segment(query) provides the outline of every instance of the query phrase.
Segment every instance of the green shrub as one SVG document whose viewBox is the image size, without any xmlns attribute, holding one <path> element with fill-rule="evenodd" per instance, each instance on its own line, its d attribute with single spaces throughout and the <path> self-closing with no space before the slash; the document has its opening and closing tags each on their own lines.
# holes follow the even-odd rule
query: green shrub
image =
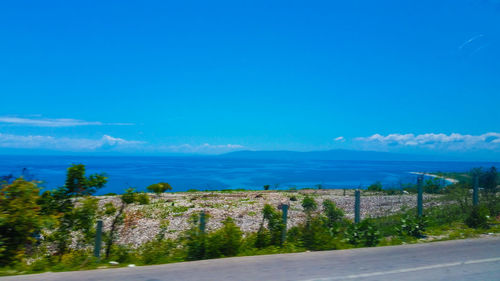
<svg viewBox="0 0 500 281">
<path fill-rule="evenodd" d="M 20 259 L 25 255 L 25 246 L 32 245 L 35 241 L 33 234 L 38 233 L 43 225 L 43 220 L 40 211 L 40 206 L 36 203 L 39 197 L 39 190 L 36 183 L 25 181 L 22 177 L 9 184 L 5 184 L 0 187 L 0 266 L 5 265 Z"/>
<path fill-rule="evenodd" d="M 306 223 L 300 229 L 302 234 L 301 237 L 301 245 L 305 248 L 311 250 L 329 250 L 337 248 L 336 241 L 329 230 L 328 226 L 326 224 L 326 219 L 320 216 L 316 216 L 306 221 Z"/>
<path fill-rule="evenodd" d="M 140 192 L 136 194 L 136 196 L 135 201 L 140 204 L 142 205 L 146 205 L 150 203 L 149 197 L 146 193 Z"/>
<path fill-rule="evenodd" d="M 400 219 L 400 224 L 398 228 L 396 229 L 400 235 L 407 235 L 418 238 L 423 237 L 423 233 L 424 233 L 427 222 L 426 223 L 426 218 L 423 216 L 412 216 L 407 214 Z"/>
<path fill-rule="evenodd" d="M 254 246 L 259 249 L 265 248 L 271 244 L 270 241 L 271 240 L 270 237 L 271 236 L 269 231 L 270 230 L 266 229 L 262 224 L 259 229 L 255 235 L 255 239 Z"/>
<path fill-rule="evenodd" d="M 207 244 L 207 253 L 206 258 L 213 258 L 235 256 L 239 253 L 240 248 L 242 240 L 242 233 L 240 229 L 234 222 L 232 218 L 227 218 L 223 223 L 223 227 L 214 232 L 209 234 Z"/>
<path fill-rule="evenodd" d="M 488 226 L 488 222 L 489 212 L 487 208 L 483 205 L 479 205 L 481 206 L 475 206 L 473 207 L 465 221 L 466 225 L 472 228 L 487 228 Z"/>
<path fill-rule="evenodd" d="M 146 243 L 142 245 L 139 249 L 140 257 L 139 259 L 142 264 L 155 264 L 166 263 L 170 262 L 174 259 L 173 254 L 176 249 L 176 241 L 168 239 L 164 240 L 153 240 Z"/>
<path fill-rule="evenodd" d="M 204 259 L 206 255 L 206 243 L 207 235 L 199 229 L 199 222 L 200 218 L 197 214 L 193 214 L 190 219 L 191 228 L 186 231 L 184 240 L 186 241 L 185 245 L 187 250 L 186 255 L 186 260 L 197 260 Z"/>
<path fill-rule="evenodd" d="M 270 245 L 281 245 L 281 238 L 282 232 L 285 226 L 282 218 L 282 214 L 270 205 L 266 204 L 262 212 L 263 214 L 263 219 L 268 222 L 267 226 L 269 231 L 270 237 L 270 242 L 269 240 Z"/>
<path fill-rule="evenodd" d="M 357 224 L 353 224 L 349 225 L 349 226 L 345 232 L 345 236 L 347 241 L 351 244 L 355 246 L 366 246 L 371 247 L 375 246 L 379 243 L 380 239 L 380 233 L 375 225 L 371 219 L 366 219 Z"/>
<path fill-rule="evenodd" d="M 342 221 L 344 214 L 343 210 L 338 208 L 332 200 L 327 199 L 323 201 L 323 213 L 325 214 L 327 221 L 327 225 L 329 228 L 333 228 L 337 226 Z"/>
<path fill-rule="evenodd" d="M 157 194 L 162 193 L 168 190 L 172 190 L 172 187 L 167 183 L 161 182 L 159 183 L 153 184 L 147 187 L 147 191 L 148 190 Z"/>
<path fill-rule="evenodd" d="M 303 199 L 302 204 L 302 206 L 305 212 L 309 215 L 314 211 L 317 209 L 317 204 L 314 199 L 308 196 L 307 196 Z"/>
<path fill-rule="evenodd" d="M 135 256 L 133 253 L 133 249 L 123 245 L 114 245 L 111 247 L 110 254 L 108 258 L 108 259 L 112 261 L 116 261 L 120 263 L 131 263 L 135 260 Z"/>
<path fill-rule="evenodd" d="M 370 191 L 376 192 L 384 190 L 383 189 L 381 182 L 378 181 L 374 183 L 367 187 L 367 190 Z"/>
</svg>

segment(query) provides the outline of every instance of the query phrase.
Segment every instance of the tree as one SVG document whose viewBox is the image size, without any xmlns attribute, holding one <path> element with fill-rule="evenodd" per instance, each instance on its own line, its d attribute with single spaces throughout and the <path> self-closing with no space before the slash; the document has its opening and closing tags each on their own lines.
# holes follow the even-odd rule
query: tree
<svg viewBox="0 0 500 281">
<path fill-rule="evenodd" d="M 81 164 L 74 164 L 67 169 L 66 181 L 64 188 L 67 196 L 81 196 L 90 195 L 94 194 L 97 190 L 101 188 L 105 185 L 107 181 L 107 177 L 103 174 L 93 174 L 86 177 L 85 174 L 85 166 Z"/>
<path fill-rule="evenodd" d="M 270 189 L 270 185 L 264 185 L 263 188 L 265 190 L 269 190 Z"/>
<path fill-rule="evenodd" d="M 9 263 L 23 256 L 26 246 L 35 242 L 34 235 L 42 228 L 42 219 L 40 215 L 40 207 L 37 203 L 39 189 L 35 182 L 28 182 L 21 177 L 10 184 L 5 184 L 1 186 L 0 191 L 0 265 Z"/>
<path fill-rule="evenodd" d="M 42 209 L 44 213 L 52 213 L 59 218 L 58 220 L 59 224 L 57 229 L 52 235 L 57 244 L 58 254 L 63 255 L 67 250 L 72 237 L 71 232 L 77 230 L 81 230 L 87 238 L 86 240 L 90 240 L 89 236 L 92 235 L 93 228 L 97 206 L 96 203 L 89 202 L 83 205 L 83 209 L 75 209 L 74 197 L 90 196 L 106 184 L 108 178 L 103 174 L 93 174 L 85 177 L 85 166 L 81 164 L 73 164 L 67 170 L 66 180 L 65 185 L 53 191 L 44 193 L 40 201 L 42 204 Z"/>
<path fill-rule="evenodd" d="M 151 192 L 155 192 L 153 193 L 159 194 L 164 192 L 168 190 L 172 190 L 172 188 L 169 183 L 160 182 L 160 183 L 153 184 L 147 187 L 147 191 L 148 190 Z"/>
</svg>

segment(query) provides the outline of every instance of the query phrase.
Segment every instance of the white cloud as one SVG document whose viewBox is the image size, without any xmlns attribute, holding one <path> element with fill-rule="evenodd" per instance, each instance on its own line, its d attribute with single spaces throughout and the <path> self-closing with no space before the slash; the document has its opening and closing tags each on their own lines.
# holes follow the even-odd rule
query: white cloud
<svg viewBox="0 0 500 281">
<path fill-rule="evenodd" d="M 335 138 L 334 141 L 339 142 L 345 142 L 345 138 L 342 136 L 338 136 L 340 137 Z"/>
<path fill-rule="evenodd" d="M 104 123 L 96 121 L 87 121 L 75 119 L 59 118 L 61 119 L 37 118 L 26 118 L 16 117 L 0 116 L 0 123 L 25 126 L 46 127 L 63 127 L 86 126 L 90 126 L 113 125 L 119 126 L 128 125 L 134 125 L 130 123 Z"/>
<path fill-rule="evenodd" d="M 131 141 L 106 135 L 103 135 L 100 139 L 77 138 L 59 137 L 35 135 L 24 135 L 0 134 L 0 147 L 5 148 L 36 149 L 43 149 L 65 151 L 94 151 L 98 150 L 121 149 L 135 147 L 143 143 L 139 141 Z"/>
<path fill-rule="evenodd" d="M 441 133 L 436 134 L 434 133 L 421 134 L 417 135 L 411 134 L 390 134 L 385 136 L 383 135 L 377 134 L 367 137 L 360 137 L 354 139 L 357 141 L 366 144 L 384 148 L 393 147 L 415 147 L 433 149 L 440 149 L 457 151 L 480 150 L 486 149 L 489 150 L 500 150 L 500 133 L 492 132 L 481 134 L 482 135 L 474 135 L 453 133 L 448 135 Z"/>
<path fill-rule="evenodd" d="M 133 152 L 162 153 L 182 153 L 205 154 L 218 154 L 243 149 L 244 146 L 236 144 L 219 144 L 215 145 L 206 143 L 199 145 L 186 144 L 176 145 L 149 145 L 141 141 L 127 140 L 107 135 L 104 135 L 100 138 L 95 139 L 85 138 L 60 137 L 39 135 L 22 135 L 4 134 L 0 133 L 0 148 L 31 149 L 80 152 L 95 152 L 110 151 Z"/>
</svg>

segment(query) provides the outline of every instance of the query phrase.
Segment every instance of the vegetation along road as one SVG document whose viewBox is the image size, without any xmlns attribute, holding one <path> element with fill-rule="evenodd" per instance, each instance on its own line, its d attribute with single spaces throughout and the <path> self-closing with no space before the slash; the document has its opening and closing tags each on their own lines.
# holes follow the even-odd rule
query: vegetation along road
<svg viewBox="0 0 500 281">
<path fill-rule="evenodd" d="M 459 240 L 421 244 L 345 250 L 299 253 L 217 259 L 152 266 L 55 273 L 46 273 L 34 275 L 13 276 L 0 278 L 1 281 L 16 280 L 36 281 L 45 280 L 63 280 L 67 281 L 78 280 L 117 280 L 121 281 L 136 280 L 146 280 L 150 281 L 163 280 L 286 280 L 328 281 L 333 280 L 500 280 L 500 236 L 486 238 Z"/>
</svg>

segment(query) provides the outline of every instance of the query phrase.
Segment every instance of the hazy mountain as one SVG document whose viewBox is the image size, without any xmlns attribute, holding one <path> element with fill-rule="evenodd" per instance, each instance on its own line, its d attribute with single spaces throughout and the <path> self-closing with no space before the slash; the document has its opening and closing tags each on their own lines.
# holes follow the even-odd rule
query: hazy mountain
<svg viewBox="0 0 500 281">
<path fill-rule="evenodd" d="M 306 152 L 288 151 L 248 151 L 250 150 L 232 152 L 220 155 L 219 157 L 229 158 L 252 159 L 275 159 L 298 160 L 362 160 L 385 161 L 420 161 L 447 160 L 454 160 L 447 157 L 447 159 L 443 159 L 440 157 L 429 155 L 424 155 L 404 154 L 384 152 L 370 151 L 347 150 L 337 149 L 338 150 L 315 151 Z"/>
</svg>

